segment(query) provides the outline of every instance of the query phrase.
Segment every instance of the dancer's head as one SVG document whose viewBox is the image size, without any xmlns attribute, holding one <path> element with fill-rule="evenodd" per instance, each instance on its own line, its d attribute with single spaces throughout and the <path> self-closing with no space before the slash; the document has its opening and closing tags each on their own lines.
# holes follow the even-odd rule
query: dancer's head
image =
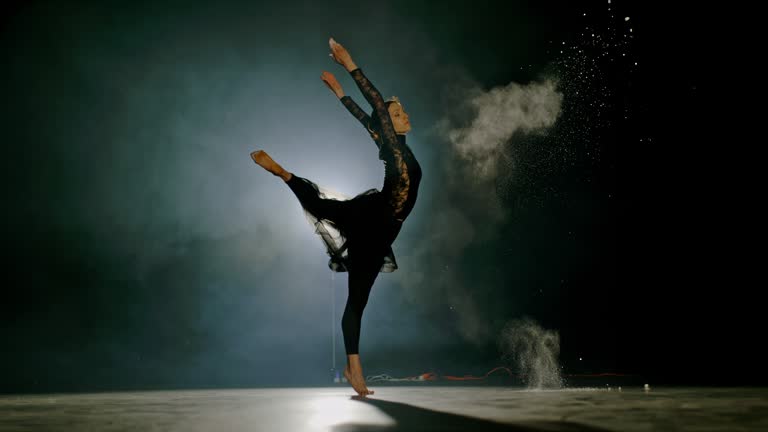
<svg viewBox="0 0 768 432">
<path fill-rule="evenodd" d="M 404 110 L 399 100 L 396 96 L 394 96 L 385 102 L 387 108 L 395 130 L 396 134 L 407 134 L 411 129 L 411 127 L 408 114 Z M 372 117 L 372 134 L 380 132 L 380 122 L 375 113 Z"/>
<path fill-rule="evenodd" d="M 411 127 L 408 114 L 404 110 L 399 100 L 396 96 L 394 96 L 385 102 L 386 104 L 396 133 L 401 134 L 405 134 L 411 130 Z"/>
</svg>

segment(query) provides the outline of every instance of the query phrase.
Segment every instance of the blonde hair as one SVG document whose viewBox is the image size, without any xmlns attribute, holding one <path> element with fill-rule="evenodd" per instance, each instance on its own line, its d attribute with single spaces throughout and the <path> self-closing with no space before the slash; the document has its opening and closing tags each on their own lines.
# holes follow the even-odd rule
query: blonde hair
<svg viewBox="0 0 768 432">
<path fill-rule="evenodd" d="M 384 102 L 388 104 L 395 103 L 396 103 L 402 107 L 402 105 L 400 102 L 399 98 L 396 96 L 392 96 Z"/>
</svg>

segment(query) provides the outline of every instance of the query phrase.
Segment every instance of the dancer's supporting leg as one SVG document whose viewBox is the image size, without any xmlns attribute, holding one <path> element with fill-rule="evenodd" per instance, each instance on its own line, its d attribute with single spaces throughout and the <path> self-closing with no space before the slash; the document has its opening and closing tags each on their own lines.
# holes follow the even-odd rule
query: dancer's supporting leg
<svg viewBox="0 0 768 432">
<path fill-rule="evenodd" d="M 359 343 L 362 318 L 363 311 L 367 304 L 370 292 L 381 267 L 381 259 L 372 258 L 370 259 L 357 259 L 350 266 L 348 280 L 348 298 L 342 320 L 342 327 L 348 362 L 344 374 L 358 393 L 362 396 L 375 393 L 368 389 L 365 382 L 359 355 Z"/>
</svg>

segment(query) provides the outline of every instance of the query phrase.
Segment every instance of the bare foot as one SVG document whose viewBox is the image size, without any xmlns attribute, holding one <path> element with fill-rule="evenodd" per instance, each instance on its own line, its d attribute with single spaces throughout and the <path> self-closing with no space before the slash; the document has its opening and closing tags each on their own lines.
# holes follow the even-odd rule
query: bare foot
<svg viewBox="0 0 768 432">
<path fill-rule="evenodd" d="M 366 387 L 364 379 L 360 370 L 356 373 L 352 372 L 348 364 L 343 371 L 344 375 L 353 388 L 360 396 L 364 397 L 370 394 L 374 394 L 374 391 L 370 390 Z"/>
<path fill-rule="evenodd" d="M 348 360 L 347 365 L 348 373 L 353 379 L 355 381 L 359 383 L 359 388 L 365 392 L 365 394 L 372 394 L 375 392 L 368 390 L 366 386 L 359 354 L 352 354 L 347 356 Z"/>
<path fill-rule="evenodd" d="M 264 150 L 258 150 L 251 153 L 251 157 L 257 164 L 261 166 L 266 170 L 272 173 L 273 175 L 281 177 L 283 180 L 287 181 L 291 178 L 292 174 L 284 169 L 269 156 Z"/>
<path fill-rule="evenodd" d="M 359 379 L 356 375 L 352 375 L 350 371 L 349 366 L 346 366 L 343 373 L 345 377 L 350 384 L 353 388 L 360 396 L 365 397 L 367 394 L 367 390 L 361 386 Z"/>
<path fill-rule="evenodd" d="M 353 388 L 356 391 L 361 395 L 365 395 L 365 392 L 360 388 L 359 383 L 356 378 L 353 378 L 349 371 L 349 366 L 347 365 L 344 370 L 343 373 L 344 376 Z"/>
</svg>

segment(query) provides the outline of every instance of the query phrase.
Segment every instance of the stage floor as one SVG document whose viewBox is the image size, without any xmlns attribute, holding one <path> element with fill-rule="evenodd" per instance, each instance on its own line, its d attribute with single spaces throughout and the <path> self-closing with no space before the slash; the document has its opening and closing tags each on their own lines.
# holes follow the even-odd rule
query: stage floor
<svg viewBox="0 0 768 432">
<path fill-rule="evenodd" d="M 647 393 L 642 388 L 602 389 L 569 389 L 557 391 L 531 391 L 518 388 L 451 386 L 370 386 L 376 393 L 365 400 L 354 397 L 351 387 L 160 391 L 80 394 L 0 395 L 0 431 L 346 431 L 582 431 L 601 430 L 624 431 L 768 431 L 768 388 L 653 388 Z"/>
</svg>

